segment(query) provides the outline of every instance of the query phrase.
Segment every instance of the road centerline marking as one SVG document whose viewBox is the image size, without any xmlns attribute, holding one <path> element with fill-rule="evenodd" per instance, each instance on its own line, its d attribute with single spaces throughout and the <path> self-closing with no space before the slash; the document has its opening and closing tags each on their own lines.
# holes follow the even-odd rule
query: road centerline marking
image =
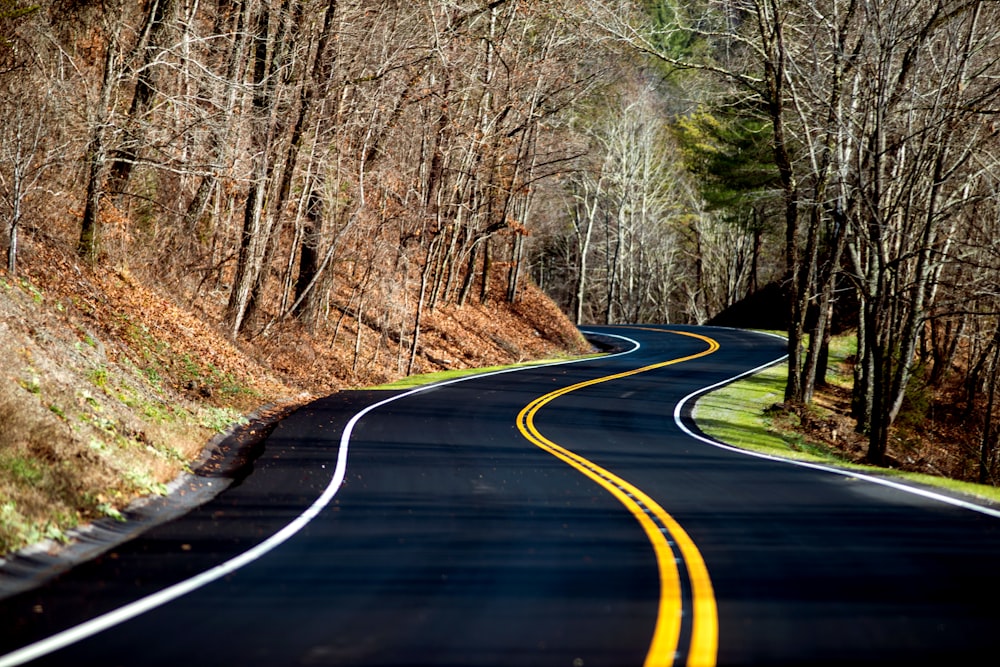
<svg viewBox="0 0 1000 667">
<path fill-rule="evenodd" d="M 685 567 L 692 601 L 692 629 L 686 664 L 690 667 L 715 665 L 718 646 L 717 606 L 708 570 L 700 553 L 692 540 L 676 520 L 642 490 L 606 469 L 546 438 L 534 424 L 534 418 L 543 407 L 560 397 L 580 389 L 685 362 L 714 353 L 721 346 L 714 339 L 691 332 L 657 329 L 655 331 L 697 338 L 709 344 L 707 349 L 697 353 L 570 385 L 538 397 L 522 409 L 517 418 L 517 428 L 527 440 L 573 467 L 607 490 L 632 513 L 643 529 L 652 545 L 656 556 L 660 583 L 660 598 L 655 629 L 644 663 L 645 667 L 673 665 L 678 652 L 682 622 L 681 576 L 675 552 L 679 553 Z"/>
</svg>

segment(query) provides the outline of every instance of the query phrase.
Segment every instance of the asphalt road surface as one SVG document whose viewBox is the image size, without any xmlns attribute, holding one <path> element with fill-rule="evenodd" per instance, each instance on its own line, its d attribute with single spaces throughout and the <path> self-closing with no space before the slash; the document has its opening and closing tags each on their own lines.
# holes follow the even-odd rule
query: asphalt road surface
<svg viewBox="0 0 1000 667">
<path fill-rule="evenodd" d="M 778 359 L 785 343 L 762 334 L 694 327 L 600 328 L 600 333 L 624 336 L 622 353 L 597 359 L 484 376 L 410 392 L 347 392 L 316 401 L 283 421 L 271 435 L 250 476 L 209 503 L 35 589 L 0 601 L 0 664 L 101 665 L 617 665 L 998 664 L 1000 654 L 1000 517 L 997 513 L 853 476 L 751 456 L 713 445 L 691 431 L 690 406 L 705 389 Z"/>
</svg>

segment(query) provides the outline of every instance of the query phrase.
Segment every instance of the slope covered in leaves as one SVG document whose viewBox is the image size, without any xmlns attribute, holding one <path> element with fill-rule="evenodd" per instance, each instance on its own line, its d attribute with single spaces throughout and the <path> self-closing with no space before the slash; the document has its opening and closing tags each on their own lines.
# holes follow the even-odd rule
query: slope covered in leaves
<svg viewBox="0 0 1000 667">
<path fill-rule="evenodd" d="M 295 321 L 274 324 L 254 337 L 233 342 L 220 332 L 218 316 L 224 304 L 208 297 L 186 302 L 154 282 L 122 271 L 81 264 L 64 245 L 35 241 L 25 247 L 23 270 L 15 278 L 0 272 L 0 529 L 0 554 L 46 537 L 63 540 L 68 529 L 99 516 L 118 516 L 122 508 L 139 496 L 165 493 L 166 485 L 197 458 L 212 435 L 241 421 L 243 415 L 264 405 L 306 403 L 312 396 L 398 378 L 408 368 L 411 351 L 405 336 L 393 341 L 388 331 L 342 313 L 310 331 Z M 412 366 L 414 372 L 493 365 L 583 351 L 584 345 L 578 333 L 547 298 L 529 284 L 512 305 L 497 299 L 465 306 L 443 305 L 426 314 Z"/>
</svg>

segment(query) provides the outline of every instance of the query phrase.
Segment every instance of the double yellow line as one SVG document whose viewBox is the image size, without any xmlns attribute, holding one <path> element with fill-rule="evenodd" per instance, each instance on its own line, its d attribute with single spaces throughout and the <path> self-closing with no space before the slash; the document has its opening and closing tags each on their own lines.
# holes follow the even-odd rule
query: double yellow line
<svg viewBox="0 0 1000 667">
<path fill-rule="evenodd" d="M 717 607 L 711 581 L 703 559 L 695 544 L 678 523 L 655 501 L 630 483 L 607 470 L 551 441 L 540 433 L 534 423 L 535 416 L 541 408 L 559 397 L 583 388 L 639 374 L 712 354 L 720 347 L 718 342 L 703 335 L 681 331 L 666 332 L 704 340 L 709 345 L 708 349 L 698 353 L 579 383 L 551 392 L 534 400 L 519 413 L 517 420 L 518 429 L 529 441 L 575 468 L 607 490 L 635 516 L 650 540 L 657 559 L 660 583 L 660 595 L 657 622 L 644 665 L 650 667 L 674 664 L 680 638 L 682 613 L 681 581 L 672 542 L 676 547 L 686 567 L 693 607 L 691 635 L 687 661 L 688 667 L 714 666 L 716 662 L 718 639 Z"/>
</svg>

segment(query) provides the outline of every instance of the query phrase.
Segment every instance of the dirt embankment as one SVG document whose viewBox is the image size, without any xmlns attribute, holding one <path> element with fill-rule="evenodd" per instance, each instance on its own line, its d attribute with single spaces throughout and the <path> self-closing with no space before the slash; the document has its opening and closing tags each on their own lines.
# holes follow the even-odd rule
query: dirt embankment
<svg viewBox="0 0 1000 667">
<path fill-rule="evenodd" d="M 15 277 L 0 274 L 0 554 L 44 538 L 64 539 L 67 530 L 97 517 L 116 517 L 136 497 L 165 493 L 167 483 L 190 466 L 214 435 L 239 423 L 244 415 L 265 405 L 295 405 L 333 391 L 401 378 L 409 362 L 409 345 L 348 316 L 312 331 L 292 321 L 271 326 L 267 333 L 233 342 L 221 333 L 220 314 L 224 303 L 205 297 L 190 302 L 128 272 L 88 267 L 64 250 L 36 244 L 25 252 L 21 271 Z M 514 305 L 498 299 L 461 308 L 444 304 L 423 319 L 414 372 L 422 372 L 508 363 L 585 351 L 580 335 L 549 300 L 529 284 Z"/>
</svg>

